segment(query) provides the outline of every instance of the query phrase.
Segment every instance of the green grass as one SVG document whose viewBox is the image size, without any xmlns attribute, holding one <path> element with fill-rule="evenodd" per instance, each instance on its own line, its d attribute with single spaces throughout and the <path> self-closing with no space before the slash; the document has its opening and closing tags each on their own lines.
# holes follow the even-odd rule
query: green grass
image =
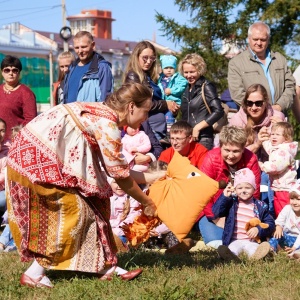
<svg viewBox="0 0 300 300">
<path fill-rule="evenodd" d="M 140 277 L 130 282 L 124 282 L 115 276 L 112 281 L 100 281 L 90 275 L 71 272 L 51 271 L 46 273 L 55 285 L 54 289 L 35 289 L 24 287 L 19 284 L 19 279 L 22 273 L 27 268 L 28 264 L 21 263 L 16 253 L 0 254 L 0 299 L 18 299 L 27 300 L 40 299 L 47 300 L 104 299 L 143 299 L 147 300 L 200 299 L 234 299 L 253 300 L 257 299 L 288 300 L 300 299 L 300 262 L 288 259 L 284 253 L 280 253 L 272 260 L 253 262 L 243 258 L 241 264 L 225 263 L 219 259 L 215 250 L 203 251 L 182 255 L 167 256 L 159 253 L 138 250 L 119 255 L 119 267 L 130 269 L 141 267 L 145 270 Z"/>
</svg>

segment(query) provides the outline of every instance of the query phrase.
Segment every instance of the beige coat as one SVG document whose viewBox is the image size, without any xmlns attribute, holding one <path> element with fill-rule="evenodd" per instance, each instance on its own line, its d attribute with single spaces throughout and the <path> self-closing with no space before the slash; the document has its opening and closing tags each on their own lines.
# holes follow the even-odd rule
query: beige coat
<svg viewBox="0 0 300 300">
<path fill-rule="evenodd" d="M 271 103 L 271 94 L 267 79 L 261 66 L 253 57 L 250 50 L 246 50 L 229 61 L 228 72 L 228 83 L 231 96 L 234 101 L 239 105 L 241 105 L 243 98 L 248 87 L 253 84 L 260 83 L 266 88 Z M 287 62 L 284 56 L 277 52 L 271 52 L 272 60 L 270 66 L 270 72 L 275 91 L 274 100 L 275 104 L 279 104 L 283 111 L 291 107 L 295 93 L 295 80 L 290 70 L 287 65 Z"/>
</svg>

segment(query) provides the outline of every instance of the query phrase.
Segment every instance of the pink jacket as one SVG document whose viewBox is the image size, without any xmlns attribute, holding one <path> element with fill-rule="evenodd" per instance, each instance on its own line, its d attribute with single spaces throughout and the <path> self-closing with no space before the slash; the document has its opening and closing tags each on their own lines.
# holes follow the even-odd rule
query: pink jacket
<svg viewBox="0 0 300 300">
<path fill-rule="evenodd" d="M 132 154 L 132 150 L 133 148 L 137 148 L 138 151 L 137 152 L 144 154 L 145 154 L 150 151 L 151 147 L 150 139 L 149 138 L 144 131 L 139 131 L 138 133 L 133 136 L 127 135 L 126 133 L 122 139 L 123 149 Z"/>
<path fill-rule="evenodd" d="M 110 224 L 112 228 L 114 234 L 118 236 L 123 236 L 124 234 L 123 230 L 118 227 L 124 225 L 124 222 L 128 224 L 133 222 L 136 216 L 140 215 L 140 211 L 134 209 L 140 206 L 139 202 L 130 197 L 126 194 L 122 196 L 119 196 L 115 194 L 110 198 L 111 209 Z M 130 209 L 128 214 L 124 220 L 122 220 L 122 217 L 124 209 L 125 202 L 127 198 L 128 197 L 129 197 L 130 203 Z"/>
<path fill-rule="evenodd" d="M 5 173 L 7 161 L 7 157 L 9 149 L 11 145 L 9 141 L 7 140 L 1 143 L 0 158 L 0 191 L 4 190 L 5 188 Z"/>
<path fill-rule="evenodd" d="M 272 146 L 270 141 L 263 142 L 263 146 L 265 150 L 269 156 L 269 160 L 265 162 L 261 168 L 262 170 L 270 175 L 272 189 L 276 191 L 289 191 L 291 187 L 291 183 L 295 181 L 297 174 L 295 163 L 295 157 L 297 153 L 298 147 L 298 142 L 284 143 L 276 146 Z"/>
<path fill-rule="evenodd" d="M 211 178 L 217 181 L 224 180 L 227 184 L 230 180 L 230 174 L 228 166 L 224 161 L 221 155 L 221 148 L 214 148 L 208 152 L 204 160 L 200 170 Z M 260 189 L 261 173 L 256 154 L 245 148 L 241 158 L 237 165 L 237 170 L 244 168 L 249 168 L 253 172 L 255 176 L 255 180 L 257 188 L 253 196 L 258 199 L 260 198 Z M 200 216 L 200 218 L 205 214 L 208 218 L 215 219 L 212 211 L 212 207 L 219 197 L 223 191 L 221 188 L 212 198 L 205 208 L 203 212 Z"/>
<path fill-rule="evenodd" d="M 273 116 L 277 117 L 281 119 L 281 121 L 285 121 L 285 117 L 283 113 L 279 111 L 273 109 L 271 105 L 268 105 L 267 110 L 267 114 L 260 124 L 253 126 L 253 128 L 258 130 L 264 126 L 271 128 L 271 122 L 270 118 Z M 230 125 L 234 125 L 240 127 L 245 128 L 247 124 L 247 115 L 244 111 L 242 107 L 241 107 L 237 113 L 230 119 L 229 124 Z"/>
</svg>

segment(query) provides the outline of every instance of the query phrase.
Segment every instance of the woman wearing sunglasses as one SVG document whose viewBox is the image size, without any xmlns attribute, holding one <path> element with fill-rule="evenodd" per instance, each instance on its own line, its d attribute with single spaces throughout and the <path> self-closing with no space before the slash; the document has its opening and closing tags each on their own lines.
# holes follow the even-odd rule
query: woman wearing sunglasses
<svg viewBox="0 0 300 300">
<path fill-rule="evenodd" d="M 0 117 L 6 121 L 6 132 L 10 134 L 11 132 L 11 128 L 18 125 L 25 125 L 34 118 L 37 114 L 36 99 L 34 93 L 25 85 L 20 83 L 20 73 L 22 70 L 22 66 L 21 61 L 17 58 L 13 56 L 8 55 L 4 57 L 1 63 L 1 70 L 4 83 L 0 85 L 0 98 L 1 104 Z"/>
<path fill-rule="evenodd" d="M 253 84 L 247 89 L 240 109 L 230 120 L 230 125 L 235 125 L 246 129 L 247 139 L 246 147 L 257 155 L 259 161 L 264 162 L 268 160 L 268 155 L 265 151 L 262 146 L 263 141 L 268 140 L 271 129 L 271 124 L 284 121 L 285 117 L 283 113 L 272 108 L 271 104 L 269 104 L 269 100 L 267 92 L 264 86 L 260 84 Z M 261 200 L 265 201 L 269 206 L 269 210 L 273 215 L 273 192 L 269 187 L 268 192 L 262 193 Z M 269 177 L 266 173 L 262 172 L 261 177 L 261 184 L 268 186 L 270 185 Z"/>
<path fill-rule="evenodd" d="M 166 135 L 166 125 L 165 114 L 169 109 L 175 115 L 180 107 L 173 101 L 168 101 L 162 100 L 163 97 L 160 89 L 157 83 L 158 77 L 158 73 L 156 61 L 157 55 L 155 47 L 149 41 L 142 41 L 137 44 L 132 53 L 127 64 L 124 76 L 124 82 L 138 82 L 151 88 L 153 92 L 152 101 L 152 106 L 149 112 L 149 121 L 151 128 L 155 134 L 156 138 L 160 141 L 164 142 Z"/>
<path fill-rule="evenodd" d="M 264 86 L 260 84 L 252 84 L 247 90 L 244 97 L 240 110 L 230 120 L 230 125 L 234 125 L 245 129 L 247 134 L 247 142 L 246 147 L 253 152 L 257 154 L 259 160 L 264 161 L 268 158 L 262 147 L 262 142 L 270 137 L 269 136 L 272 123 L 283 121 L 285 117 L 283 113 L 273 109 L 269 102 L 268 95 L 266 90 Z M 267 127 L 268 131 L 261 130 L 262 127 Z"/>
</svg>

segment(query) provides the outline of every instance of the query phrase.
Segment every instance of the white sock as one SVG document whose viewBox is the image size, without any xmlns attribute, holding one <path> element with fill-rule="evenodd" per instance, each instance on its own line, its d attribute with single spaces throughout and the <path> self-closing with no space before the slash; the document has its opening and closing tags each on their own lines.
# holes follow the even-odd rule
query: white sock
<svg viewBox="0 0 300 300">
<path fill-rule="evenodd" d="M 45 274 L 45 269 L 40 265 L 39 264 L 35 259 L 32 264 L 25 272 L 26 275 L 34 279 L 35 279 Z"/>
<path fill-rule="evenodd" d="M 122 275 L 128 272 L 128 271 L 119 267 L 116 267 L 115 271 L 117 274 L 118 275 Z"/>
<path fill-rule="evenodd" d="M 121 275 L 127 273 L 128 271 L 119 267 L 115 266 L 117 267 L 113 267 L 105 269 L 100 272 L 100 274 L 104 274 L 102 275 L 108 274 L 114 272 L 118 273 L 117 274 L 117 275 Z"/>
</svg>

